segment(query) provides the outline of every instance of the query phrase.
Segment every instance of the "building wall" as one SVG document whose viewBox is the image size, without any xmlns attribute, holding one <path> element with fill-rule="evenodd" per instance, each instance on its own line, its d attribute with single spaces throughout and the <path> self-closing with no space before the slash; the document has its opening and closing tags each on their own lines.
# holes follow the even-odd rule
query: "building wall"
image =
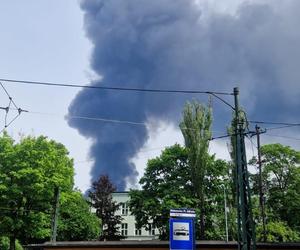
<svg viewBox="0 0 300 250">
<path fill-rule="evenodd" d="M 114 192 L 113 195 L 113 199 L 120 205 L 119 209 L 116 213 L 116 215 L 119 215 L 123 217 L 122 223 L 120 226 L 120 230 L 121 234 L 125 236 L 127 241 L 128 240 L 147 240 L 158 239 L 159 233 L 158 229 L 153 228 L 149 231 L 142 227 L 139 231 L 136 227 L 136 222 L 135 218 L 131 213 L 128 205 L 129 199 L 129 193 L 127 192 Z M 151 221 L 149 221 L 149 224 L 151 224 Z"/>
</svg>

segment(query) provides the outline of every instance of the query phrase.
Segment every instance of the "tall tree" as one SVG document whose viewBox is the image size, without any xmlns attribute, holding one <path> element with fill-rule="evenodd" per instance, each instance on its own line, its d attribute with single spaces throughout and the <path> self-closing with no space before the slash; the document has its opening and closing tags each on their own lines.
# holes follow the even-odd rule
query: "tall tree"
<svg viewBox="0 0 300 250">
<path fill-rule="evenodd" d="M 112 193 L 116 191 L 116 187 L 112 183 L 107 175 L 101 175 L 98 180 L 92 183 L 92 187 L 89 192 L 89 196 L 92 202 L 92 206 L 96 209 L 96 214 L 101 220 L 101 234 L 99 238 L 101 240 L 118 240 L 124 238 L 120 234 L 118 226 L 122 220 L 121 216 L 115 214 L 119 207 L 119 204 L 116 203 L 116 201 L 113 201 Z"/>
<path fill-rule="evenodd" d="M 188 158 L 191 171 L 191 179 L 194 191 L 196 197 L 199 201 L 198 205 L 200 209 L 200 238 L 204 240 L 205 234 L 205 204 L 204 181 L 205 176 L 207 169 L 209 156 L 208 151 L 209 144 L 209 140 L 211 136 L 212 112 L 210 107 L 206 107 L 196 101 L 186 103 L 183 112 L 183 118 L 180 124 L 180 128 L 184 137 L 186 147 L 188 151 Z"/>
<path fill-rule="evenodd" d="M 23 243 L 29 243 L 37 239 L 41 240 L 50 238 L 50 213 L 54 187 L 59 186 L 63 192 L 71 191 L 73 187 L 73 179 L 74 173 L 73 164 L 73 160 L 69 158 L 67 149 L 61 144 L 42 136 L 38 137 L 23 137 L 18 144 L 10 137 L 5 132 L 0 138 L 0 194 L 1 198 L 0 203 L 1 210 L 0 225 L 0 234 L 10 238 L 10 249 L 15 250 L 15 240 L 18 238 Z"/>
</svg>

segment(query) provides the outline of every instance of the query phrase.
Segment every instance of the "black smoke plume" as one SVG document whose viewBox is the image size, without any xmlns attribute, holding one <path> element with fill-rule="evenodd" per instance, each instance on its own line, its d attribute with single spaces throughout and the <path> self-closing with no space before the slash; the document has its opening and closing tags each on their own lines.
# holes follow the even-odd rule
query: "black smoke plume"
<svg viewBox="0 0 300 250">
<path fill-rule="evenodd" d="M 91 68 L 104 79 L 90 83 L 95 86 L 112 86 L 142 88 L 215 90 L 231 92 L 234 86 L 238 85 L 241 91 L 242 103 L 252 119 L 296 121 L 299 116 L 300 72 L 300 35 L 298 26 L 300 22 L 300 0 L 280 2 L 280 10 L 274 6 L 277 2 L 273 1 L 268 4 L 242 4 L 235 15 L 216 13 L 204 19 L 203 10 L 191 0 L 85 0 L 81 2 L 81 7 L 85 14 L 85 27 L 87 35 L 93 45 L 91 60 Z M 69 120 L 69 124 L 85 136 L 94 140 L 90 153 L 95 160 L 91 174 L 94 180 L 101 174 L 108 174 L 119 190 L 124 190 L 126 183 L 132 183 L 136 181 L 137 172 L 134 164 L 130 161 L 147 140 L 148 134 L 146 127 L 132 124 L 119 124 L 80 120 Z M 162 120 L 177 123 L 185 101 L 197 96 L 166 94 L 153 94 L 113 91 L 84 90 L 80 91 L 69 107 L 69 114 L 139 122 L 146 122 L 150 119 Z M 215 126 L 224 129 L 229 122 L 231 113 L 223 114 L 229 108 L 220 103 L 215 108 Z"/>
</svg>

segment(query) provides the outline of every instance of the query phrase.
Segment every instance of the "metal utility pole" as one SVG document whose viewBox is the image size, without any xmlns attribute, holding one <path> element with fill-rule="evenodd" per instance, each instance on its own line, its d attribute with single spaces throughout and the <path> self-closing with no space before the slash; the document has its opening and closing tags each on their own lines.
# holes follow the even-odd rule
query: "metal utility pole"
<svg viewBox="0 0 300 250">
<path fill-rule="evenodd" d="M 234 89 L 235 116 L 235 152 L 236 174 L 237 207 L 238 233 L 238 250 L 256 250 L 256 245 L 255 232 L 252 214 L 251 202 L 251 198 L 247 165 L 245 146 L 244 138 L 245 134 L 244 127 L 244 122 L 240 115 L 239 98 L 239 90 L 236 86 Z"/>
<path fill-rule="evenodd" d="M 264 195 L 262 181 L 262 164 L 260 146 L 260 134 L 265 132 L 260 130 L 260 128 L 257 124 L 255 127 L 256 131 L 257 141 L 258 161 L 259 175 L 259 198 L 261 211 L 261 215 L 263 228 L 263 242 L 266 242 L 266 222 L 264 206 Z"/>
<path fill-rule="evenodd" d="M 224 207 L 225 223 L 225 228 L 226 242 L 228 242 L 228 224 L 227 209 L 227 203 L 226 194 L 226 190 L 225 185 L 221 185 L 223 186 L 224 196 Z"/>
<path fill-rule="evenodd" d="M 59 205 L 60 190 L 59 187 L 56 187 L 54 191 L 55 202 L 54 203 L 54 209 L 52 221 L 52 231 L 51 240 L 52 242 L 56 242 L 57 232 L 57 225 Z"/>
</svg>

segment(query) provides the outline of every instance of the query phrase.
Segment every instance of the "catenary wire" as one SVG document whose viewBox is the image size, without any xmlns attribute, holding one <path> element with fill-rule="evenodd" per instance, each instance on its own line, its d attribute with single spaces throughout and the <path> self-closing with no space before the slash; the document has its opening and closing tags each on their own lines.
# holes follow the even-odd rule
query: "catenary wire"
<svg viewBox="0 0 300 250">
<path fill-rule="evenodd" d="M 286 128 L 289 128 L 299 126 L 297 125 L 283 125 L 285 126 L 274 127 L 266 128 L 266 130 L 274 130 Z"/>
<path fill-rule="evenodd" d="M 265 136 L 274 137 L 288 139 L 300 141 L 300 138 L 296 138 L 288 136 L 279 135 L 269 134 L 264 134 Z"/>
<path fill-rule="evenodd" d="M 234 109 L 232 105 L 227 102 L 216 95 L 233 95 L 233 93 L 225 92 L 206 91 L 192 90 L 181 90 L 159 89 L 151 89 L 131 88 L 115 87 L 101 86 L 79 85 L 75 84 L 55 83 L 51 82 L 31 81 L 10 79 L 6 79 L 2 78 L 0 81 L 10 82 L 28 84 L 43 85 L 65 87 L 88 88 L 92 89 L 115 90 L 126 91 L 147 92 L 170 93 L 179 93 L 194 94 L 198 93 L 209 94 L 219 99 L 224 103 Z M 106 122 L 122 123 L 126 124 L 147 126 L 145 123 L 118 120 L 99 118 L 90 117 L 82 116 L 65 116 L 68 118 L 73 119 L 77 119 L 94 120 Z M 281 127 L 268 128 L 268 130 L 278 129 L 290 127 L 295 126 L 300 126 L 300 123 L 271 122 L 263 121 L 253 121 L 251 120 L 246 123 L 268 124 L 281 125 L 285 125 Z M 19 113 L 0 133 L 18 117 L 22 111 L 28 112 L 17 107 L 17 106 L 8 93 L 1 82 L 0 82 L 1 86 L 4 90 Z M 225 136 L 213 137 L 212 136 L 211 140 L 225 138 L 232 135 L 223 135 Z M 36 113 L 43 114 L 38 112 L 29 112 L 38 114 Z"/>
<path fill-rule="evenodd" d="M 11 96 L 9 94 L 5 87 L 3 85 L 0 79 L 0 84 L 2 88 L 8 97 L 10 101 L 14 106 L 17 110 L 18 108 Z"/>
<path fill-rule="evenodd" d="M 142 126 L 147 127 L 148 125 L 147 123 L 141 122 L 130 121 L 122 120 L 110 119 L 95 117 L 80 116 L 68 115 L 66 116 L 53 113 L 38 112 L 32 111 L 25 111 L 28 113 L 42 115 L 52 116 L 69 118 L 70 119 L 81 119 L 85 120 L 96 121 L 114 123 L 124 124 Z M 234 134 L 226 134 L 220 136 L 212 137 L 211 136 L 210 141 L 214 141 L 213 140 L 226 138 L 232 136 L 234 136 Z M 287 125 L 285 126 L 277 127 L 273 127 L 266 130 L 279 129 L 286 128 L 291 126 L 291 125 Z M 280 137 L 290 139 L 300 140 L 300 139 L 289 137 L 281 136 L 277 135 L 277 137 Z M 213 131 L 211 132 L 218 133 L 222 133 L 224 132 L 218 131 Z M 244 134 L 252 133 L 253 132 L 248 132 Z M 0 132 L 0 133 L 4 130 L 3 128 Z M 276 136 L 274 135 L 269 135 L 272 136 Z"/>
<path fill-rule="evenodd" d="M 27 111 L 27 113 L 32 114 L 42 115 L 49 116 L 53 116 L 61 118 L 62 117 L 72 119 L 78 119 L 94 121 L 104 122 L 122 124 L 134 125 L 146 127 L 150 124 L 148 124 L 144 122 L 140 122 L 124 120 L 114 119 L 110 119 L 98 117 L 79 116 L 75 115 L 63 115 L 54 113 L 50 113 L 31 111 Z M 223 133 L 225 133 L 222 131 L 215 131 L 215 130 L 211 132 L 222 134 Z M 182 128 L 180 129 L 194 130 L 196 129 L 185 128 Z"/>
<path fill-rule="evenodd" d="M 300 123 L 294 123 L 280 122 L 264 121 L 257 121 L 249 120 L 249 123 L 265 124 L 273 125 L 277 125 L 290 126 L 300 126 Z"/>
<path fill-rule="evenodd" d="M 20 116 L 22 112 L 27 112 L 27 111 L 22 109 L 17 106 L 13 99 L 8 92 L 0 80 L 0 84 L 2 88 L 8 97 L 9 98 L 9 102 L 8 106 L 4 108 L 2 107 L 0 107 L 3 111 L 4 109 L 6 113 L 5 116 L 5 122 L 4 127 L 1 131 L 0 129 L 0 134 L 9 126 Z M 7 120 L 9 111 L 12 109 L 11 106 L 12 103 L 13 105 L 18 112 L 9 122 Z"/>
<path fill-rule="evenodd" d="M 233 95 L 233 93 L 227 92 L 208 91 L 194 90 L 188 90 L 180 89 L 182 90 L 166 89 L 148 89 L 138 88 L 118 87 L 100 86 L 96 86 L 77 84 L 56 83 L 52 82 L 32 81 L 23 80 L 7 79 L 5 79 L 1 78 L 0 81 L 10 82 L 23 84 L 42 85 L 51 86 L 64 87 L 81 88 L 109 90 L 126 91 L 144 92 L 163 93 L 172 93 L 193 94 L 202 94 L 229 95 Z M 102 84 L 104 82 L 98 81 Z"/>
<path fill-rule="evenodd" d="M 128 121 L 126 120 L 110 119 L 98 117 L 79 116 L 73 115 L 66 115 L 66 116 L 58 114 L 53 113 L 49 113 L 32 111 L 27 111 L 27 113 L 32 114 L 43 115 L 50 116 L 63 117 L 71 119 L 80 119 L 93 121 L 106 122 L 111 123 L 124 124 L 142 126 L 146 127 L 149 125 L 148 124 L 144 122 Z M 226 134 L 224 135 L 213 137 L 210 138 L 211 142 L 213 140 L 226 138 L 232 136 L 234 136 L 234 134 Z M 274 129 L 287 128 L 284 126 L 282 127 L 275 127 L 269 129 Z M 214 133 L 223 133 L 225 132 L 219 131 L 211 131 Z M 248 134 L 253 132 L 247 132 L 244 134 Z M 287 138 L 290 139 L 292 138 Z"/>
<path fill-rule="evenodd" d="M 217 98 L 227 105 L 234 109 L 234 107 L 229 103 L 217 96 L 218 95 L 233 95 L 233 93 L 227 92 L 210 91 L 192 90 L 188 90 L 180 89 L 182 90 L 166 89 L 152 89 L 134 88 L 118 87 L 100 86 L 96 86 L 77 84 L 55 83 L 51 82 L 35 81 L 20 80 L 0 78 L 0 81 L 27 84 L 39 85 L 56 86 L 63 87 L 84 88 L 97 89 L 110 90 L 131 91 L 142 92 L 146 92 L 169 93 L 173 93 L 196 94 L 209 94 Z M 250 120 L 246 122 L 252 123 L 263 124 L 283 125 L 287 127 L 292 126 L 300 126 L 300 123 L 273 122 L 271 121 L 260 121 Z M 271 129 L 275 129 L 284 128 L 286 127 L 280 127 L 276 128 L 269 128 Z M 0 82 L 2 87 L 4 88 L 1 82 Z M 15 104 L 13 105 L 17 108 Z M 98 81 L 102 83 L 104 82 Z M 7 92 L 6 90 L 4 91 Z"/>
<path fill-rule="evenodd" d="M 227 105 L 234 109 L 232 105 L 215 95 L 233 95 L 233 93 L 227 92 L 208 91 L 192 90 L 183 90 L 161 89 L 153 89 L 131 88 L 120 87 L 98 86 L 84 85 L 76 84 L 54 83 L 53 82 L 31 81 L 24 80 L 8 79 L 1 78 L 0 81 L 19 83 L 28 84 L 42 85 L 55 86 L 65 87 L 88 88 L 95 89 L 114 90 L 129 91 L 146 92 L 150 92 L 173 93 L 183 93 L 196 94 L 198 93 L 209 94 L 219 99 Z M 279 122 L 261 121 L 250 120 L 247 122 L 251 123 L 264 124 L 283 125 L 290 126 L 300 126 L 300 123 L 293 123 Z M 4 89 L 8 96 L 10 96 L 9 95 L 3 86 L 1 82 L 0 83 L 1 85 Z M 17 109 L 17 107 L 14 102 L 14 105 Z M 278 128 L 273 128 L 276 129 Z"/>
</svg>

